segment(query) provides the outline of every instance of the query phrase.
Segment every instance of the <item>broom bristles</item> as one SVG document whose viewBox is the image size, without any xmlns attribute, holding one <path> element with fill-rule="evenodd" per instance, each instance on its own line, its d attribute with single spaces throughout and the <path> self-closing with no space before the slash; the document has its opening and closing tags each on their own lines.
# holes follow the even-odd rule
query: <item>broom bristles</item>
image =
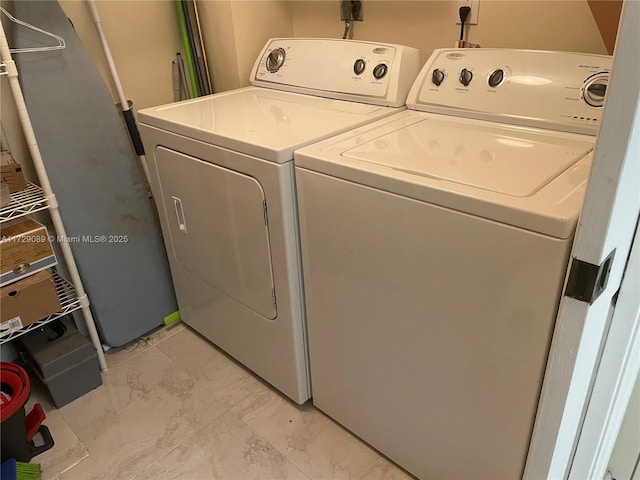
<svg viewBox="0 0 640 480">
<path fill-rule="evenodd" d="M 41 476 L 41 469 L 40 464 L 36 464 L 21 462 L 16 462 L 16 480 L 40 480 Z"/>
</svg>

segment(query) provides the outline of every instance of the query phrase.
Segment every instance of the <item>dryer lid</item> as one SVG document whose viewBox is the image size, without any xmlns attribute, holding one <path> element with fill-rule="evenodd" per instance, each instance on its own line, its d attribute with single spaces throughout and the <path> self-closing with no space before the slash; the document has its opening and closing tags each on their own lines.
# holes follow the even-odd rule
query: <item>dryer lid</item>
<svg viewBox="0 0 640 480">
<path fill-rule="evenodd" d="M 149 125 L 205 142 L 264 159 L 281 163 L 292 160 L 294 150 L 303 146 L 400 111 L 400 109 L 318 97 L 256 87 L 250 87 L 162 106 L 145 109 L 138 112 L 142 124 Z"/>
<path fill-rule="evenodd" d="M 343 152 L 343 156 L 378 165 L 402 172 L 438 180 L 443 180 L 514 197 L 527 197 L 533 195 L 593 150 L 593 142 L 564 138 L 538 131 L 509 126 L 479 124 L 462 126 L 458 121 L 446 119 L 426 118 L 418 122 L 393 131 Z"/>
</svg>

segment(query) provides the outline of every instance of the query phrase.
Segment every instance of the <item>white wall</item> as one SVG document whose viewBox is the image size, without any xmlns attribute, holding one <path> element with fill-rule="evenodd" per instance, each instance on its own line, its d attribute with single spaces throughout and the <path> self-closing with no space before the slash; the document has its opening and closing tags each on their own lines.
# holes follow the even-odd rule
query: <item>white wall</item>
<svg viewBox="0 0 640 480">
<path fill-rule="evenodd" d="M 110 48 L 127 98 L 133 101 L 136 109 L 173 102 L 172 72 L 171 63 L 177 51 L 183 51 L 174 2 L 165 0 L 127 1 L 113 0 L 100 0 L 95 2 L 102 22 L 102 26 Z M 60 5 L 72 22 L 82 42 L 93 59 L 111 91 L 116 102 L 117 96 L 109 75 L 107 65 L 86 2 L 75 0 L 60 0 Z"/>
<path fill-rule="evenodd" d="M 339 0 L 205 0 L 198 3 L 203 34 L 214 90 L 219 92 L 247 85 L 250 70 L 261 48 L 269 38 L 293 36 L 318 37 L 342 37 L 343 25 L 339 18 Z M 127 97 L 133 101 L 135 109 L 171 102 L 173 98 L 171 79 L 171 62 L 177 51 L 183 51 L 175 10 L 174 2 L 166 0 L 131 1 L 111 0 L 97 0 L 96 3 Z M 606 54 L 606 49 L 586 0 L 532 0 L 480 0 L 479 25 L 470 27 L 467 39 L 484 47 L 498 47 L 559 50 Z M 353 38 L 403 44 L 420 48 L 423 63 L 434 48 L 451 47 L 459 34 L 459 26 L 455 25 L 457 0 L 364 0 L 364 21 L 355 23 Z M 106 66 L 85 2 L 76 0 L 60 0 L 60 4 L 73 22 L 80 37 L 109 84 Z"/>
<path fill-rule="evenodd" d="M 558 1 L 554 0 L 538 1 L 520 0 L 516 1 L 494 0 L 480 0 L 478 25 L 469 26 L 467 40 L 485 47 L 556 50 L 606 54 L 606 48 L 587 2 L 582 0 Z M 396 1 L 392 0 L 363 0 L 364 22 L 354 22 L 354 39 L 378 41 L 403 44 L 420 49 L 423 63 L 435 48 L 452 47 L 459 36 L 461 26 L 454 24 L 457 18 L 457 0 Z M 292 1 L 294 36 L 342 36 L 343 26 L 339 16 L 339 2 L 333 1 Z"/>
<path fill-rule="evenodd" d="M 207 58 L 212 77 L 214 91 L 220 92 L 248 85 L 250 72 L 256 58 L 268 39 L 275 37 L 293 37 L 293 27 L 291 9 L 292 2 L 281 0 L 253 0 L 249 1 L 229 0 L 218 0 L 216 1 L 202 1 L 198 3 L 200 13 Z"/>
</svg>

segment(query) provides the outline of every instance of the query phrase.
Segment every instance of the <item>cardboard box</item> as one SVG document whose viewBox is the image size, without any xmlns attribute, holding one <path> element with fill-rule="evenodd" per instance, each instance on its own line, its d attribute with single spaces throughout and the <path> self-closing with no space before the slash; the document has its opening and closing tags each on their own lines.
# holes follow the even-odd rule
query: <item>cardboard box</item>
<svg viewBox="0 0 640 480">
<path fill-rule="evenodd" d="M 11 198 L 10 194 L 9 187 L 6 183 L 2 182 L 0 182 L 0 208 L 4 208 L 4 207 L 9 205 L 12 199 Z"/>
<path fill-rule="evenodd" d="M 4 286 L 34 273 L 56 265 L 57 261 L 50 242 L 47 230 L 45 226 L 29 218 L 23 218 L 3 223 L 0 227 L 0 286 Z"/>
<path fill-rule="evenodd" d="M 54 280 L 48 271 L 42 271 L 4 287 L 0 287 L 0 337 L 27 326 L 35 322 L 43 319 L 61 310 L 60 302 L 56 293 Z"/>
<path fill-rule="evenodd" d="M 6 151 L 2 151 L 0 154 L 0 181 L 8 185 L 10 193 L 13 193 L 27 188 L 27 186 L 20 166 L 13 158 L 10 153 Z"/>
</svg>

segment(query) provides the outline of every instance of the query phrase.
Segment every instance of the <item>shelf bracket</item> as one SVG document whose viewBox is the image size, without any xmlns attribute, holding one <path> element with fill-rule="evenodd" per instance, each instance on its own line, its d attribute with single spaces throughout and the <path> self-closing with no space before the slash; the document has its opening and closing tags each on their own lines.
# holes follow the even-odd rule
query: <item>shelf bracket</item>
<svg viewBox="0 0 640 480">
<path fill-rule="evenodd" d="M 53 208 L 57 209 L 58 208 L 58 204 L 56 196 L 54 193 L 52 193 L 48 195 L 45 195 L 45 198 L 50 208 L 55 209 Z"/>
<path fill-rule="evenodd" d="M 0 76 L 17 77 L 18 73 L 17 68 L 13 60 L 4 60 L 0 65 Z"/>
</svg>

